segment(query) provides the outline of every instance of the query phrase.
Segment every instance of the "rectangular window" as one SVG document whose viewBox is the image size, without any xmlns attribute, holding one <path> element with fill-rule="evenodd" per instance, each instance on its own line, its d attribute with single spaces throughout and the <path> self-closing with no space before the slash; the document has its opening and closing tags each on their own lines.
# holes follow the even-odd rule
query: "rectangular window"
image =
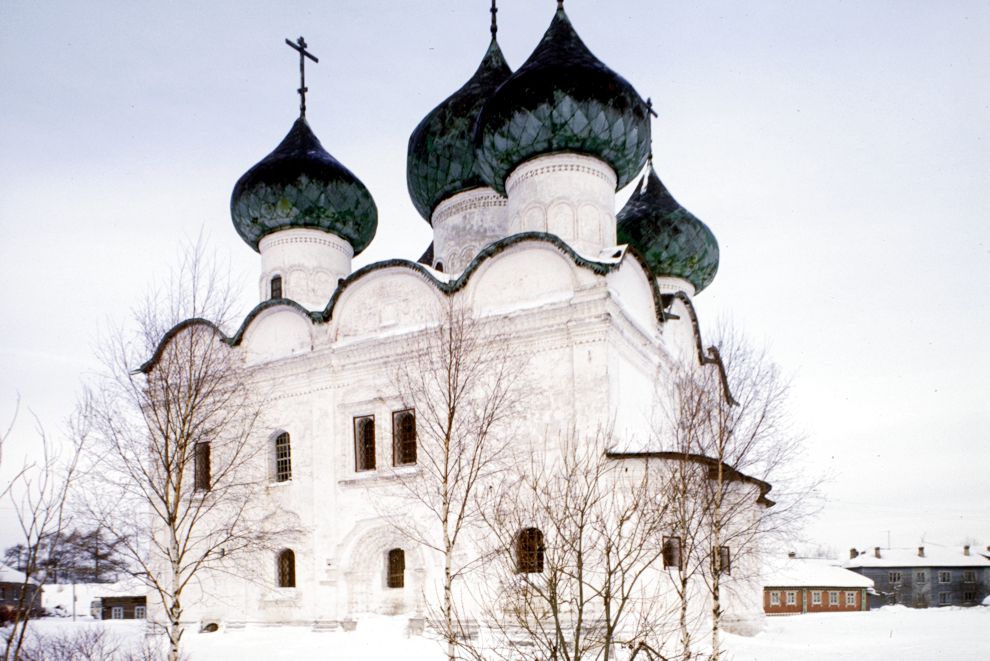
<svg viewBox="0 0 990 661">
<path fill-rule="evenodd" d="M 786 605 L 791 606 L 796 606 L 796 591 L 786 591 Z"/>
<path fill-rule="evenodd" d="M 971 602 L 975 601 L 976 597 L 976 593 L 972 591 L 968 591 L 963 593 L 963 600 L 966 602 Z"/>
<path fill-rule="evenodd" d="M 951 571 L 938 571 L 938 582 L 941 584 L 951 583 Z"/>
<path fill-rule="evenodd" d="M 818 590 L 814 590 L 811 594 L 811 599 L 812 605 L 820 606 L 822 603 L 822 591 Z"/>
<path fill-rule="evenodd" d="M 890 571 L 888 574 L 888 579 L 889 583 L 896 584 L 901 583 L 902 579 L 902 572 L 898 571 Z"/>
<path fill-rule="evenodd" d="M 376 466 L 375 455 L 375 431 L 374 416 L 354 417 L 355 461 L 355 471 L 362 471 L 374 470 Z"/>
<path fill-rule="evenodd" d="M 967 583 L 971 583 L 975 582 L 975 572 L 971 570 L 964 570 L 963 573 L 963 581 Z"/>
<path fill-rule="evenodd" d="M 198 491 L 209 491 L 211 488 L 211 450 L 210 443 L 202 442 L 197 442 L 194 447 L 194 488 Z"/>
<path fill-rule="evenodd" d="M 927 571 L 920 570 L 915 572 L 915 579 L 916 583 L 923 584 L 927 582 Z"/>
<path fill-rule="evenodd" d="M 392 413 L 393 446 L 393 465 L 398 466 L 415 464 L 417 460 L 417 441 L 415 413 L 413 409 L 398 411 Z"/>
<path fill-rule="evenodd" d="M 124 608 L 121 606 L 113 606 L 111 610 L 111 618 L 115 620 L 124 618 Z"/>
<path fill-rule="evenodd" d="M 780 606 L 781 601 L 780 598 L 780 591 L 770 591 L 770 602 L 771 606 Z"/>
<path fill-rule="evenodd" d="M 829 591 L 829 606 L 839 606 L 839 591 Z"/>
<path fill-rule="evenodd" d="M 847 591 L 845 594 L 845 600 L 846 606 L 850 607 L 854 607 L 856 604 L 856 593 L 852 591 Z"/>
<path fill-rule="evenodd" d="M 664 569 L 674 567 L 678 569 L 683 569 L 682 561 L 681 542 L 681 538 L 676 536 L 663 538 L 663 547 L 662 551 Z"/>
<path fill-rule="evenodd" d="M 387 587 L 392 588 L 404 588 L 404 574 L 405 566 L 404 551 L 401 549 L 393 549 L 388 552 L 387 557 L 388 570 L 387 575 Z"/>
<path fill-rule="evenodd" d="M 145 619 L 146 615 L 146 606 L 135 606 L 134 611 L 134 615 L 135 619 Z"/>
<path fill-rule="evenodd" d="M 722 573 L 731 574 L 731 559 L 730 548 L 727 546 L 720 546 L 717 553 L 718 565 L 714 569 Z"/>
<path fill-rule="evenodd" d="M 951 603 L 950 598 L 950 592 L 939 592 L 939 605 L 947 605 Z"/>
<path fill-rule="evenodd" d="M 290 434 L 283 432 L 277 436 L 275 444 L 276 482 L 283 482 L 291 480 L 292 475 L 291 468 L 291 447 Z"/>
</svg>

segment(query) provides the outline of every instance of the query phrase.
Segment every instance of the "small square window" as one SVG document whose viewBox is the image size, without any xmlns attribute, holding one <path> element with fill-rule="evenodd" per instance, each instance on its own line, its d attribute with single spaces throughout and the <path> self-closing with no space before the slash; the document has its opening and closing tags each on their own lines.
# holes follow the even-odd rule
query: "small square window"
<svg viewBox="0 0 990 661">
<path fill-rule="evenodd" d="M 814 590 L 811 594 L 812 605 L 822 605 L 822 591 L 818 590 Z"/>
<path fill-rule="evenodd" d="M 966 602 L 972 602 L 976 600 L 976 593 L 972 591 L 967 591 L 963 593 L 963 600 Z"/>
<path fill-rule="evenodd" d="M 796 591 L 786 591 L 786 603 L 788 606 L 792 606 L 796 605 Z"/>
<path fill-rule="evenodd" d="M 829 606 L 839 606 L 839 591 L 829 591 Z"/>
<path fill-rule="evenodd" d="M 938 582 L 941 584 L 946 584 L 951 582 L 951 571 L 938 571 Z"/>
<path fill-rule="evenodd" d="M 963 573 L 963 581 L 967 583 L 971 583 L 975 582 L 975 572 L 971 570 L 964 570 Z"/>
<path fill-rule="evenodd" d="M 949 592 L 939 592 L 939 605 L 947 605 L 951 603 L 950 594 Z"/>
<path fill-rule="evenodd" d="M 845 600 L 846 606 L 852 607 L 856 605 L 856 593 L 852 591 L 847 591 L 845 594 Z"/>
<path fill-rule="evenodd" d="M 890 571 L 888 574 L 888 579 L 889 583 L 894 584 L 898 584 L 902 582 L 902 572 L 898 571 Z"/>
<path fill-rule="evenodd" d="M 771 606 L 780 606 L 781 601 L 780 596 L 780 591 L 770 591 L 770 602 Z"/>
<path fill-rule="evenodd" d="M 111 618 L 115 620 L 120 619 L 124 619 L 124 608 L 121 606 L 113 606 L 111 610 Z"/>
<path fill-rule="evenodd" d="M 145 619 L 146 615 L 146 606 L 135 606 L 134 611 L 134 617 L 137 619 Z"/>
<path fill-rule="evenodd" d="M 927 572 L 920 570 L 915 572 L 915 579 L 916 583 L 923 584 L 927 582 Z"/>
</svg>

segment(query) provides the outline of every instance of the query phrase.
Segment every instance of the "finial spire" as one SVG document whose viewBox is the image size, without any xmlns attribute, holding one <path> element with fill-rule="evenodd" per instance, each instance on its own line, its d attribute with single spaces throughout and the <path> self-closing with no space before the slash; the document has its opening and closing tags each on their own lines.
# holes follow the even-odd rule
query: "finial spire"
<svg viewBox="0 0 990 661">
<path fill-rule="evenodd" d="M 490 12 L 491 14 L 491 27 L 490 29 L 493 41 L 496 37 L 498 28 L 497 25 L 497 14 L 498 10 L 496 0 L 492 0 Z"/>
<path fill-rule="evenodd" d="M 301 35 L 295 43 L 285 38 L 285 43 L 298 52 L 300 57 L 300 86 L 298 90 L 300 97 L 300 117 L 305 119 L 306 111 L 306 102 L 305 95 L 308 90 L 305 84 L 305 58 L 308 58 L 317 64 L 319 62 L 318 58 L 306 50 L 307 44 Z"/>
<path fill-rule="evenodd" d="M 557 0 L 557 10 L 559 11 L 563 11 L 563 8 L 564 0 Z"/>
</svg>

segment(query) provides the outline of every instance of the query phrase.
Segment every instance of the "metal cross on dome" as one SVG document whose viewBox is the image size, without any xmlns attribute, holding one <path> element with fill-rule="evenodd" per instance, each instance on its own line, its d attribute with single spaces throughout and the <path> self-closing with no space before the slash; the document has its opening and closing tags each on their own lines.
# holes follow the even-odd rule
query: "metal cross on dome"
<svg viewBox="0 0 990 661">
<path fill-rule="evenodd" d="M 306 102 L 305 95 L 308 90 L 305 84 L 305 58 L 308 58 L 317 64 L 319 62 L 318 58 L 306 50 L 307 44 L 301 35 L 295 43 L 285 38 L 285 43 L 298 52 L 300 57 L 300 86 L 298 90 L 300 97 L 300 117 L 305 117 L 306 111 Z"/>
</svg>

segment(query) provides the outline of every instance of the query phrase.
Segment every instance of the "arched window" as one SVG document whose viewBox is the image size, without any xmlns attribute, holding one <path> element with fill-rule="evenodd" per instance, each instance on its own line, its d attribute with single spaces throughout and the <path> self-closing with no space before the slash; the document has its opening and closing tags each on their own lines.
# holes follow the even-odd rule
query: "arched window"
<svg viewBox="0 0 990 661">
<path fill-rule="evenodd" d="M 443 263 L 438 261 L 435 266 L 435 270 L 442 273 L 444 272 L 444 267 Z"/>
<path fill-rule="evenodd" d="M 354 418 L 355 450 L 355 471 L 361 471 L 374 470 L 376 466 L 375 457 L 375 433 L 374 416 L 363 416 Z"/>
<path fill-rule="evenodd" d="M 538 528 L 525 528 L 520 531 L 516 538 L 516 573 L 542 573 L 544 568 L 544 541 L 543 534 Z"/>
<path fill-rule="evenodd" d="M 271 278 L 270 285 L 270 298 L 274 299 L 283 298 L 283 290 L 282 285 L 283 281 L 281 275 L 275 275 Z"/>
<path fill-rule="evenodd" d="M 401 411 L 394 412 L 392 417 L 393 427 L 393 465 L 399 466 L 415 464 L 417 459 L 417 445 L 415 412 L 412 408 Z"/>
<path fill-rule="evenodd" d="M 390 549 L 387 555 L 387 588 L 404 588 L 404 583 L 405 558 L 403 549 Z"/>
<path fill-rule="evenodd" d="M 274 445 L 275 455 L 275 480 L 278 482 L 283 482 L 291 480 L 292 475 L 291 464 L 291 452 L 290 435 L 286 432 L 282 432 L 276 436 Z"/>
<path fill-rule="evenodd" d="M 278 587 L 289 588 L 296 586 L 295 571 L 295 563 L 294 552 L 290 549 L 284 549 L 279 554 L 277 560 L 277 569 Z"/>
</svg>

